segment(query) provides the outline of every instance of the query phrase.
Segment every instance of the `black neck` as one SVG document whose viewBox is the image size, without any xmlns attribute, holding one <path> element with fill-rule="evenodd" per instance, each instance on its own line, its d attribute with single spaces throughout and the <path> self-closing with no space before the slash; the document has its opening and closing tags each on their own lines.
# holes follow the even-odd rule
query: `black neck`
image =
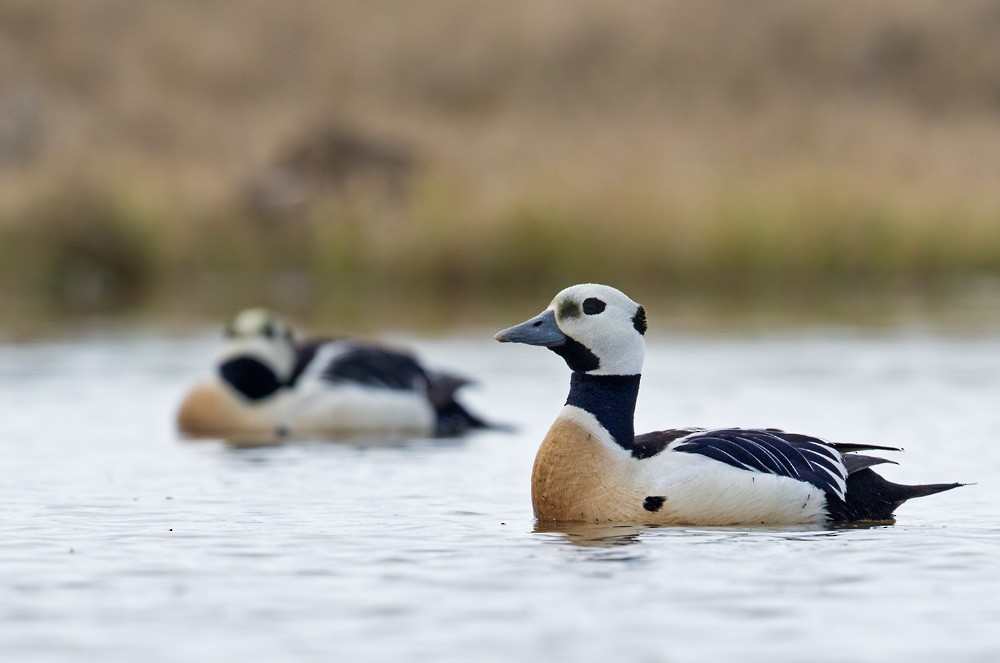
<svg viewBox="0 0 1000 663">
<path fill-rule="evenodd" d="M 634 426 L 633 419 L 641 375 L 593 375 L 574 371 L 572 375 L 569 395 L 565 404 L 578 407 L 594 415 L 598 421 L 612 436 L 615 442 L 627 450 L 632 450 L 634 442 Z"/>
<path fill-rule="evenodd" d="M 257 401 L 271 396 L 284 386 L 273 370 L 257 359 L 246 355 L 242 355 L 222 363 L 219 367 L 220 376 L 225 380 L 235 389 L 250 400 Z"/>
</svg>

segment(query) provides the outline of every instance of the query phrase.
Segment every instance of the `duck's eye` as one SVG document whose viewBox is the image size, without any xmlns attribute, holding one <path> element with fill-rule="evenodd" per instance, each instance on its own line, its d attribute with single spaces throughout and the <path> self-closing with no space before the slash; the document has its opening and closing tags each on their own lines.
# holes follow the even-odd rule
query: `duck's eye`
<svg viewBox="0 0 1000 663">
<path fill-rule="evenodd" d="M 268 323 L 263 329 L 263 333 L 267 338 L 272 339 L 276 337 L 276 331 L 274 326 L 272 323 Z"/>
<path fill-rule="evenodd" d="M 606 307 L 606 303 L 600 299 L 592 297 L 584 300 L 582 308 L 585 314 L 590 315 L 595 315 L 604 311 Z"/>
<path fill-rule="evenodd" d="M 231 321 L 224 326 L 223 336 L 226 338 L 234 338 L 236 335 L 236 331 L 234 323 Z"/>
</svg>

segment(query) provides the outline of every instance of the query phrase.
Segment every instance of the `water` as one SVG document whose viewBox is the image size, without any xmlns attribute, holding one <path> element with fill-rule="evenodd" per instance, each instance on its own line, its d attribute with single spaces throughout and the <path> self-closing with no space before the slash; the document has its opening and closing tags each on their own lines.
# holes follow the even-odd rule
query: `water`
<svg viewBox="0 0 1000 663">
<path fill-rule="evenodd" d="M 994 661 L 1000 657 L 1000 337 L 946 337 L 903 332 L 884 335 L 813 333 L 776 338 L 652 338 L 637 415 L 637 431 L 681 425 L 775 425 L 847 441 L 899 444 L 907 448 L 883 474 L 902 482 L 973 481 L 978 484 L 909 503 L 899 511 L 896 526 L 848 530 L 583 528 L 536 532 L 531 515 L 528 478 L 536 446 L 564 399 L 568 377 L 558 357 L 537 348 L 493 344 L 488 333 L 435 340 L 399 339 L 436 365 L 458 369 L 481 381 L 465 398 L 471 407 L 496 420 L 517 423 L 516 433 L 483 433 L 465 439 L 362 446 L 316 442 L 248 449 L 179 440 L 172 430 L 173 410 L 187 385 L 208 367 L 216 343 L 210 334 L 176 338 L 134 333 L 0 347 L 0 657 L 6 661 L 432 661 L 450 660 L 701 661 L 732 657 L 776 661 Z"/>
</svg>

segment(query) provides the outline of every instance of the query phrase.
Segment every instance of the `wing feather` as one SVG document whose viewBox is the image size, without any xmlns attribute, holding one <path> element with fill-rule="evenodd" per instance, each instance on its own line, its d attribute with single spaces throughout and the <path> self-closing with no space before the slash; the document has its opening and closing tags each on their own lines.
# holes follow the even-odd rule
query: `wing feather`
<svg viewBox="0 0 1000 663">
<path fill-rule="evenodd" d="M 848 469 L 841 454 L 836 448 L 820 439 L 797 434 L 788 434 L 775 429 L 722 429 L 695 432 L 675 440 L 669 447 L 674 452 L 699 454 L 741 469 L 783 476 L 807 482 L 820 488 L 830 496 L 843 500 L 845 494 Z"/>
<path fill-rule="evenodd" d="M 336 354 L 322 370 L 320 377 L 327 382 L 345 382 L 393 390 L 426 390 L 428 381 L 427 373 L 414 357 L 405 353 L 372 346 L 354 345 Z"/>
</svg>

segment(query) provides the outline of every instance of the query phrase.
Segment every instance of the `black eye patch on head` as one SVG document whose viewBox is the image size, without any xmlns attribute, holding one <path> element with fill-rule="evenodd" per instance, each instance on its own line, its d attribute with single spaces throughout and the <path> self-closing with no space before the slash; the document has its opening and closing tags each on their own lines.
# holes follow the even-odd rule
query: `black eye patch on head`
<svg viewBox="0 0 1000 663">
<path fill-rule="evenodd" d="M 643 336 L 647 330 L 647 321 L 644 307 L 639 306 L 632 320 L 634 328 Z"/>
<path fill-rule="evenodd" d="M 591 297 L 584 300 L 582 308 L 585 314 L 590 315 L 595 315 L 604 311 L 606 307 L 606 303 L 600 299 L 593 297 Z"/>
<path fill-rule="evenodd" d="M 574 317 L 578 317 L 580 314 L 580 310 L 579 306 L 575 301 L 568 299 L 558 302 L 558 308 L 557 317 L 560 319 L 564 319 Z"/>
</svg>

